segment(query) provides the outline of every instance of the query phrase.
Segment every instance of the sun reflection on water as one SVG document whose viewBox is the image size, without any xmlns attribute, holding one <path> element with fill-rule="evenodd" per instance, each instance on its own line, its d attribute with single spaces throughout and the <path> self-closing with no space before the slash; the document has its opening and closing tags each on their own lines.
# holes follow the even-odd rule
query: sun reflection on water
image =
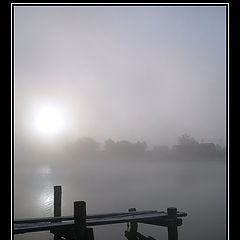
<svg viewBox="0 0 240 240">
<path fill-rule="evenodd" d="M 49 187 L 45 187 L 41 192 L 39 198 L 39 206 L 44 216 L 47 216 L 52 215 L 53 211 L 53 194 L 52 189 L 49 185 Z"/>
</svg>

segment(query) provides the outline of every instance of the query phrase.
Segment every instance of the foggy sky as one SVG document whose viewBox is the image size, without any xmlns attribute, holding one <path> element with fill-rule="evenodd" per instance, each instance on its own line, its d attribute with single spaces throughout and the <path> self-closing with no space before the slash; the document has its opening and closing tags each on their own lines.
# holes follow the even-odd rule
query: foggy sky
<svg viewBox="0 0 240 240">
<path fill-rule="evenodd" d="M 110 138 L 117 140 L 126 139 L 132 141 L 144 140 L 151 144 L 174 144 L 178 136 L 185 133 L 190 134 L 198 140 L 223 144 L 225 140 L 226 98 L 226 10 L 225 6 L 211 7 L 155 7 L 75 7 L 50 7 L 16 6 L 14 10 L 14 45 L 15 135 L 21 139 L 32 134 L 29 129 L 30 115 L 37 103 L 43 103 L 53 102 L 61 106 L 68 115 L 71 123 L 63 135 L 69 140 L 84 137 L 92 137 L 100 141 Z"/>
</svg>

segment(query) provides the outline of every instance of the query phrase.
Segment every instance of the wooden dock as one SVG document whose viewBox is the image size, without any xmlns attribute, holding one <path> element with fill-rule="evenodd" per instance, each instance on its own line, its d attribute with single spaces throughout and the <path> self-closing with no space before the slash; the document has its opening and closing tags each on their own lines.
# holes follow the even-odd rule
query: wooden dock
<svg viewBox="0 0 240 240">
<path fill-rule="evenodd" d="M 177 228 L 182 225 L 182 221 L 181 217 L 187 216 L 187 213 L 177 211 L 177 208 L 173 207 L 169 207 L 166 212 L 162 211 L 152 210 L 137 211 L 134 207 L 125 212 L 120 212 L 91 215 L 86 215 L 86 202 L 82 201 L 78 201 L 74 202 L 74 216 L 61 216 L 61 197 L 62 193 L 61 186 L 54 186 L 54 217 L 36 218 L 18 219 L 14 220 L 13 231 L 14 234 L 21 234 L 30 232 L 49 231 L 53 234 L 55 240 L 94 240 L 93 228 L 88 228 L 96 226 L 112 224 L 125 223 L 130 224 L 130 230 L 125 232 L 125 237 L 129 240 L 155 240 L 151 237 L 146 237 L 137 232 L 138 228 L 138 223 L 142 223 L 167 227 L 168 231 L 168 240 L 178 240 L 178 233 Z"/>
</svg>

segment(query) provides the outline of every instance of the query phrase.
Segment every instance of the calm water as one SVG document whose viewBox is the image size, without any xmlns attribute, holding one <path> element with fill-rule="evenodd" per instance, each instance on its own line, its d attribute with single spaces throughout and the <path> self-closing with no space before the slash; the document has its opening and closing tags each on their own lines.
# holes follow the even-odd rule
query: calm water
<svg viewBox="0 0 240 240">
<path fill-rule="evenodd" d="M 134 207 L 138 210 L 165 210 L 171 206 L 177 207 L 179 211 L 187 212 L 188 216 L 183 219 L 183 224 L 179 229 L 179 239 L 190 240 L 222 240 L 226 239 L 226 168 L 224 160 L 172 161 L 161 161 L 142 159 L 131 160 L 119 158 L 112 159 L 100 158 L 95 158 L 80 160 L 71 156 L 71 160 L 58 156 L 45 156 L 44 160 L 37 159 L 22 161 L 15 159 L 14 188 L 14 218 L 37 217 L 53 216 L 53 185 L 62 185 L 63 196 L 62 215 L 73 215 L 73 201 L 82 200 L 87 201 L 87 210 L 88 214 L 118 211 L 125 211 L 129 208 Z M 115 224 L 117 225 L 99 226 L 94 228 L 95 240 L 110 239 L 118 240 L 125 239 L 123 230 L 126 230 L 126 224 Z M 162 227 L 139 224 L 139 232 L 160 239 L 167 239 L 167 229 Z M 48 232 L 32 233 L 21 235 L 16 235 L 14 239 L 54 239 Z"/>
</svg>

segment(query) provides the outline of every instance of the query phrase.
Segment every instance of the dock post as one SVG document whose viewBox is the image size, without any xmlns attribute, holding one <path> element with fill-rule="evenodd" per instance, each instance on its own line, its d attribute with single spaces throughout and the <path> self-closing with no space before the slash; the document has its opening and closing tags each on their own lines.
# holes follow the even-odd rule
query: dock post
<svg viewBox="0 0 240 240">
<path fill-rule="evenodd" d="M 170 208 L 167 208 L 168 217 L 170 220 L 170 222 L 168 224 L 168 240 L 178 240 L 177 221 L 176 223 L 177 217 L 177 208 L 173 207 L 168 207 Z"/>
<path fill-rule="evenodd" d="M 130 227 L 129 231 L 125 231 L 125 234 L 124 234 L 127 239 L 130 240 L 136 240 L 138 239 L 136 235 L 137 235 L 138 223 L 136 222 L 130 222 Z M 130 212 L 133 212 L 137 210 L 135 208 L 131 208 L 127 210 Z M 129 227 L 129 222 L 128 224 L 128 229 Z"/>
<path fill-rule="evenodd" d="M 61 186 L 54 186 L 54 217 L 60 217 L 61 215 L 61 199 L 62 191 Z M 61 235 L 60 232 L 54 231 L 51 232 L 54 234 L 54 240 L 59 240 L 61 239 Z"/>
<path fill-rule="evenodd" d="M 136 234 L 138 227 L 138 223 L 136 222 L 131 222 L 130 225 L 130 232 L 134 234 Z M 129 212 L 133 212 L 136 211 L 136 208 L 132 208 L 128 209 Z"/>
<path fill-rule="evenodd" d="M 74 220 L 75 228 L 76 240 L 83 240 L 85 239 L 86 223 L 86 202 L 84 201 L 75 201 L 74 204 Z"/>
<path fill-rule="evenodd" d="M 62 191 L 61 186 L 54 186 L 54 217 L 60 217 L 61 215 L 61 199 Z"/>
</svg>

